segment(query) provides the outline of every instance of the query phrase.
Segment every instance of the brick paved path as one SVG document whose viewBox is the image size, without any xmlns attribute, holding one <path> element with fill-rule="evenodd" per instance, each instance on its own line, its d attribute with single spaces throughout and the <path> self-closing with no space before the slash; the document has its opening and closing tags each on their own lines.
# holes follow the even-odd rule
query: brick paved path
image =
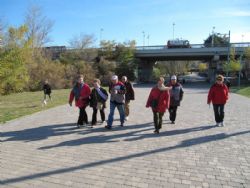
<svg viewBox="0 0 250 188">
<path fill-rule="evenodd" d="M 164 118 L 164 125 L 159 135 L 153 134 L 152 114 L 151 110 L 145 108 L 145 103 L 151 87 L 136 87 L 136 101 L 131 102 L 131 116 L 125 127 L 118 127 L 120 121 L 115 121 L 113 131 L 106 131 L 101 124 L 92 129 L 88 128 L 76 129 L 74 125 L 78 114 L 78 110 L 65 105 L 18 119 L 1 125 L 0 168 L 1 187 L 39 187 L 43 188 L 54 187 L 105 187 L 109 188 L 128 187 L 239 187 L 250 187 L 250 99 L 231 93 L 229 102 L 225 109 L 225 127 L 215 127 L 212 109 L 206 105 L 207 89 L 202 87 L 185 89 L 184 101 L 178 111 L 176 125 L 170 125 L 166 114 Z M 90 118 L 91 110 L 87 109 Z M 118 119 L 117 111 L 114 118 Z"/>
</svg>

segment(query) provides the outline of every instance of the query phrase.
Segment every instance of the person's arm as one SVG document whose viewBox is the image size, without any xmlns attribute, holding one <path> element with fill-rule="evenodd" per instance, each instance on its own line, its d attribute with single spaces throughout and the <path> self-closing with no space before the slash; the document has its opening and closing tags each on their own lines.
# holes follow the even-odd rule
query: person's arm
<svg viewBox="0 0 250 188">
<path fill-rule="evenodd" d="M 133 86 L 129 81 L 131 93 L 131 100 L 135 100 L 135 95 L 133 87 Z"/>
<path fill-rule="evenodd" d="M 118 90 L 118 94 L 120 94 L 124 95 L 126 93 L 126 89 L 124 85 L 120 85 L 120 89 Z"/>
<path fill-rule="evenodd" d="M 180 88 L 180 101 L 182 101 L 184 92 L 182 86 Z"/>
<path fill-rule="evenodd" d="M 229 96 L 228 97 L 229 91 L 229 90 L 227 86 L 225 86 L 226 94 L 226 100 L 228 100 Z"/>
<path fill-rule="evenodd" d="M 207 100 L 207 104 L 209 104 L 209 106 L 212 100 L 212 94 L 213 96 L 212 92 L 213 94 L 213 88 L 211 87 L 208 94 Z"/>
<path fill-rule="evenodd" d="M 146 108 L 147 108 L 151 107 L 152 95 L 153 89 L 151 89 L 148 99 L 146 104 Z"/>
<path fill-rule="evenodd" d="M 97 91 L 99 95 L 100 95 L 102 99 L 106 101 L 108 97 L 107 93 L 107 91 L 105 95 L 105 90 L 101 88 L 98 88 Z"/>
<path fill-rule="evenodd" d="M 74 97 L 74 95 L 73 88 L 70 93 L 69 100 L 69 105 L 72 106 L 72 104 Z"/>
</svg>

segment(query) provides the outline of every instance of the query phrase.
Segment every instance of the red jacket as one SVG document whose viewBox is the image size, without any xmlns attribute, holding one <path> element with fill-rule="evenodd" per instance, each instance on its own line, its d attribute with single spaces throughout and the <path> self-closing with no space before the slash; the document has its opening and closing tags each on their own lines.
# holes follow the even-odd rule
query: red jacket
<svg viewBox="0 0 250 188">
<path fill-rule="evenodd" d="M 220 84 L 215 83 L 210 89 L 208 95 L 207 102 L 209 105 L 212 101 L 213 104 L 225 104 L 228 99 L 228 89 L 226 85 L 224 84 L 218 85 Z"/>
<path fill-rule="evenodd" d="M 165 112 L 167 108 L 169 108 L 170 101 L 170 97 L 169 92 L 168 90 L 162 91 L 159 90 L 157 86 L 153 88 L 152 88 L 147 101 L 146 108 L 151 107 L 153 111 L 158 112 Z M 154 108 L 150 105 L 152 105 L 152 100 L 156 100 L 154 99 L 158 100 L 158 104 L 156 108 Z"/>
<path fill-rule="evenodd" d="M 75 105 L 80 108 L 83 107 L 84 107 L 88 106 L 90 94 L 91 94 L 91 90 L 89 86 L 88 85 L 84 83 L 81 89 L 80 86 L 81 88 L 80 84 L 75 85 L 70 94 L 69 101 L 70 102 L 72 102 L 75 97 Z M 76 91 L 80 92 L 79 94 L 81 95 L 77 96 L 75 95 L 77 95 Z"/>
</svg>

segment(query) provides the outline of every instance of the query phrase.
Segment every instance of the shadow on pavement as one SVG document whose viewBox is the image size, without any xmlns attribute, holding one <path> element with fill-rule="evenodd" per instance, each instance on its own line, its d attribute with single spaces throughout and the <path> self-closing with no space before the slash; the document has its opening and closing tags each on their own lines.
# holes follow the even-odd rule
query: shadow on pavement
<svg viewBox="0 0 250 188">
<path fill-rule="evenodd" d="M 76 128 L 75 124 L 71 123 L 67 123 L 69 124 L 58 124 L 42 126 L 34 128 L 21 130 L 17 131 L 5 132 L 1 134 L 1 136 L 2 138 L 7 137 L 7 139 L 3 140 L 3 142 L 12 141 L 25 141 L 27 142 L 32 141 L 36 141 L 46 139 L 49 137 L 54 136 L 59 136 L 63 135 L 72 134 L 76 132 L 74 131 L 80 131 L 80 130 Z"/>
<path fill-rule="evenodd" d="M 124 160 L 128 160 L 133 158 L 137 158 L 145 156 L 173 150 L 181 148 L 192 147 L 190 146 L 198 145 L 206 143 L 218 141 L 230 138 L 231 137 L 242 135 L 250 133 L 250 130 L 246 130 L 248 131 L 245 131 L 229 134 L 222 133 L 213 135 L 211 135 L 189 139 L 183 141 L 179 144 L 174 146 L 161 148 L 133 154 L 128 155 L 104 160 L 93 162 L 87 164 L 83 164 L 78 166 L 71 167 L 59 169 L 46 172 L 43 172 L 15 178 L 4 180 L 3 179 L 1 183 L 4 185 L 23 181 L 28 180 L 44 177 L 53 175 L 58 174 L 66 173 L 78 170 L 86 169 L 89 168 L 106 164 L 109 164 L 122 161 Z"/>
<path fill-rule="evenodd" d="M 118 127 L 112 130 L 113 131 L 117 131 L 127 129 L 137 129 L 137 130 L 124 133 L 121 134 L 117 133 L 113 135 L 98 135 L 86 137 L 74 140 L 66 141 L 60 143 L 55 145 L 40 147 L 41 150 L 55 148 L 55 147 L 74 146 L 89 144 L 98 144 L 96 143 L 102 144 L 112 142 L 117 142 L 124 137 L 124 141 L 134 141 L 142 139 L 155 137 L 170 136 L 189 133 L 191 132 L 208 130 L 209 129 L 217 127 L 215 126 L 203 126 L 185 129 L 184 129 L 169 131 L 162 132 L 158 135 L 151 133 L 153 132 L 154 129 L 152 123 L 147 123 L 149 124 L 135 125 L 122 127 Z M 105 131 L 103 127 L 97 129 L 93 129 L 92 132 L 100 132 L 100 129 L 102 130 L 101 133 Z M 143 132 L 151 130 L 152 130 L 152 132 L 150 133 L 143 133 Z"/>
</svg>

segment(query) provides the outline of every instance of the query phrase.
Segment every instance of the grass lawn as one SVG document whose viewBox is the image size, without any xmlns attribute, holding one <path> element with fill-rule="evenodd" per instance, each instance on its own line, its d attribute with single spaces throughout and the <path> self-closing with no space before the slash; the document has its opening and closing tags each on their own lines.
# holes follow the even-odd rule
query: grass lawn
<svg viewBox="0 0 250 188">
<path fill-rule="evenodd" d="M 229 89 L 233 92 L 247 97 L 250 98 L 250 86 L 241 86 L 240 88 L 238 87 L 233 87 Z"/>
<path fill-rule="evenodd" d="M 70 89 L 64 89 L 60 90 L 53 90 L 52 93 L 52 101 L 48 100 L 47 105 L 43 107 L 42 105 L 43 95 L 43 91 L 33 92 L 26 92 L 8 95 L 6 96 L 0 96 L 0 123 L 3 123 L 10 120 L 26 115 L 30 114 L 60 105 L 66 104 L 68 102 L 69 92 L 70 94 Z"/>
</svg>

